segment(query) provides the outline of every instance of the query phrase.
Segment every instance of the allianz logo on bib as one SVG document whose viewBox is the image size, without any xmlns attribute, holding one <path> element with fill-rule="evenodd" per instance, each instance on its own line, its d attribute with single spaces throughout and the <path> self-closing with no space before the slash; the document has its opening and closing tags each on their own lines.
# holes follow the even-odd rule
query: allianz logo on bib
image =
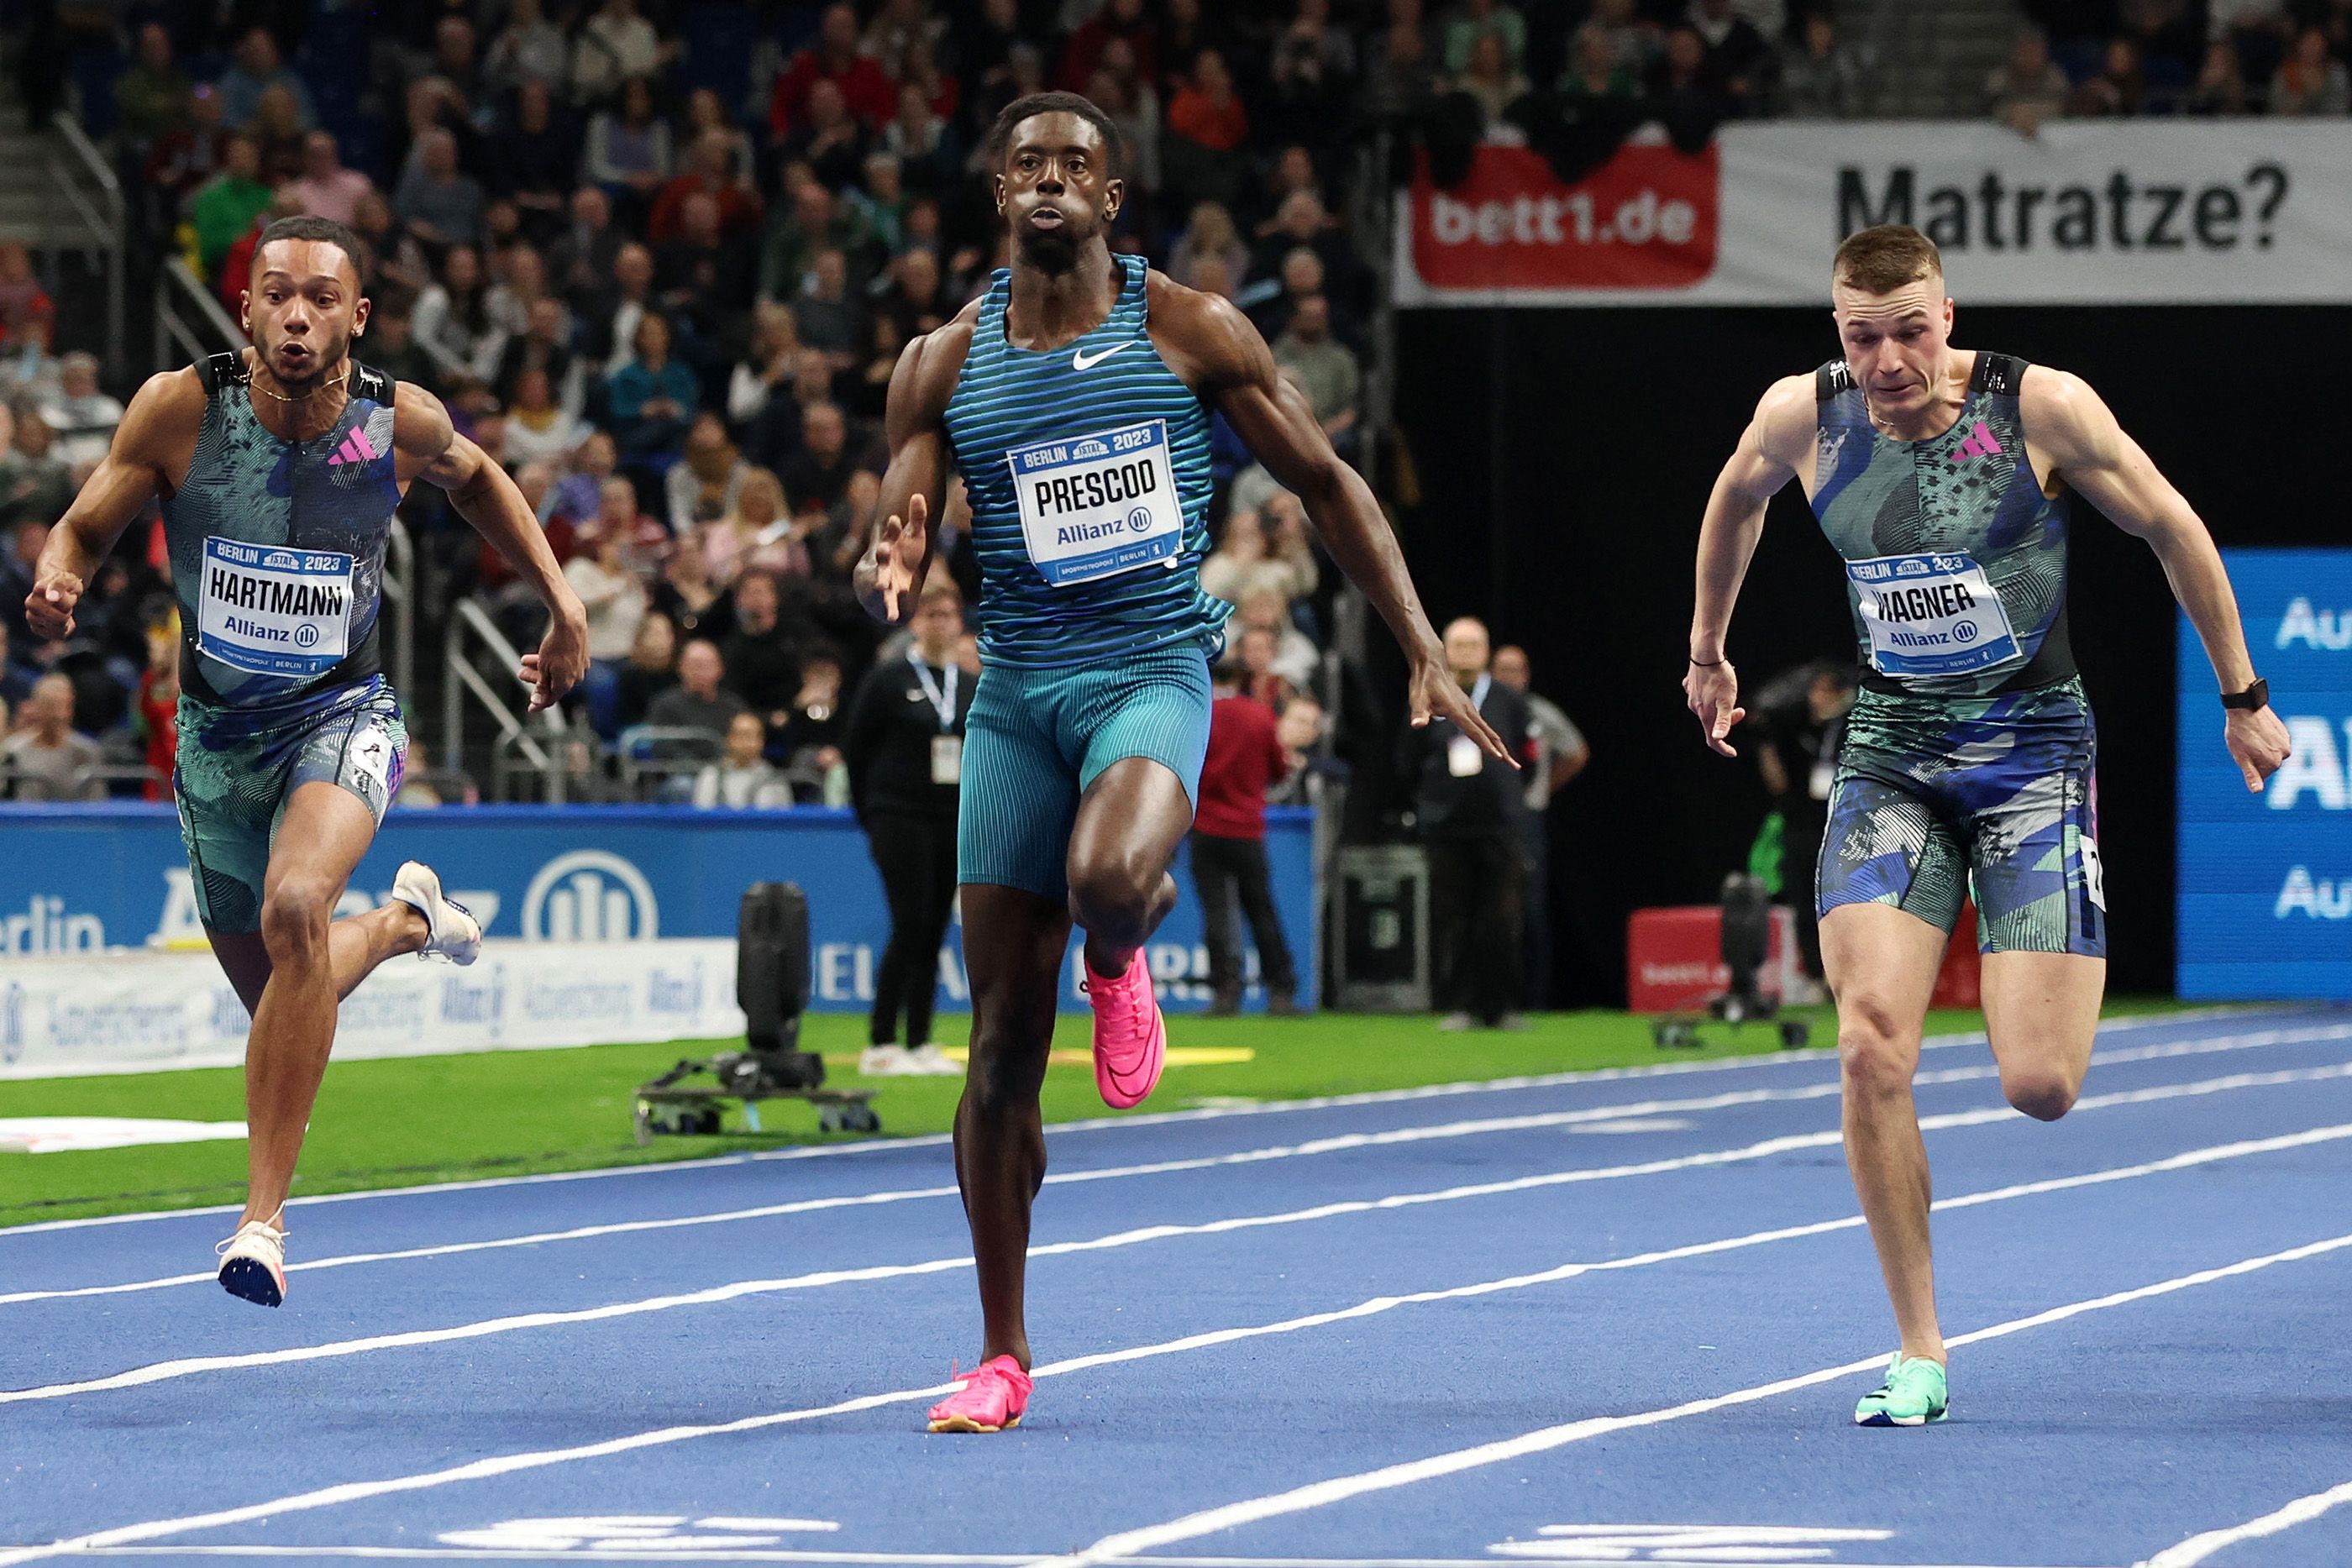
<svg viewBox="0 0 2352 1568">
<path fill-rule="evenodd" d="M 2352 610 L 2315 611 L 2308 596 L 2297 596 L 2288 604 L 2274 640 L 2274 646 L 2282 650 L 2299 643 L 2316 650 L 2336 652 L 2352 649 Z"/>
</svg>

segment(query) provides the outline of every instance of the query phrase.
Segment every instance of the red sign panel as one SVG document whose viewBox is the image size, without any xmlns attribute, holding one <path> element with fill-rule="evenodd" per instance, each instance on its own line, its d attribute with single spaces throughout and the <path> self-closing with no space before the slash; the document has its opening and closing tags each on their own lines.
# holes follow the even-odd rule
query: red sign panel
<svg viewBox="0 0 2352 1568">
<path fill-rule="evenodd" d="M 1412 191 L 1412 256 L 1420 277 L 1432 290 L 1676 289 L 1706 278 L 1716 267 L 1720 223 L 1720 167 L 1717 149 L 1712 144 L 1694 157 L 1663 145 L 1627 146 L 1573 186 L 1561 184 L 1542 158 L 1523 147 L 1479 147 L 1467 180 L 1453 189 L 1440 189 L 1430 179 L 1424 162 Z"/>
</svg>

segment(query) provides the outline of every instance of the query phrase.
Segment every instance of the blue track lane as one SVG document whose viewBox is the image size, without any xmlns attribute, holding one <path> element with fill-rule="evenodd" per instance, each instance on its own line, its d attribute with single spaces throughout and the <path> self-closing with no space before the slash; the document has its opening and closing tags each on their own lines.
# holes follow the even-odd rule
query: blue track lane
<svg viewBox="0 0 2352 1568">
<path fill-rule="evenodd" d="M 386 1550 L 447 1561 L 1023 1562 L 1175 1525 L 1136 1560 L 2129 1564 L 2352 1479 L 2352 1407 L 2331 1364 L 2352 1280 L 2352 1246 L 2068 1316 L 1955 1350 L 1953 1421 L 1925 1432 L 1856 1431 L 1843 1423 L 1869 1373 L 1505 1455 L 1485 1448 L 1589 1419 L 1659 1412 L 1885 1354 L 1894 1333 L 1838 1147 L 1834 1061 L 1817 1057 L 1056 1132 L 1040 1208 L 1031 1287 L 1032 1337 L 1045 1367 L 1025 1428 L 1001 1439 L 932 1438 L 919 1430 L 925 1394 L 976 1345 L 971 1270 L 946 1151 L 936 1144 L 295 1205 L 294 1262 L 590 1230 L 597 1233 L 297 1270 L 281 1312 L 252 1310 L 200 1280 L 224 1220 L 208 1215 L 0 1234 L 0 1552 L 243 1507 L 255 1518 L 152 1531 L 117 1549 L 137 1563 L 369 1562 Z M 1917 1095 L 1941 1197 L 1936 1228 L 1945 1332 L 1961 1333 L 2352 1235 L 2352 1013 L 2306 1011 L 2123 1025 L 2105 1034 L 2082 1110 L 2052 1127 L 2005 1112 L 1980 1044 L 1928 1051 Z M 2352 1562 L 2352 1503 L 2204 1559 L 2221 1568 Z M 646 1445 L 633 1438 L 864 1400 L 866 1407 Z M 535 1456 L 505 1473 L 372 1488 L 486 1459 Z M 1221 1528 L 1203 1512 L 1255 1499 L 1262 1516 Z M 1460 1454 L 1452 1473 L 1376 1472 Z M 1353 1476 L 1348 1497 L 1286 1495 Z"/>
</svg>

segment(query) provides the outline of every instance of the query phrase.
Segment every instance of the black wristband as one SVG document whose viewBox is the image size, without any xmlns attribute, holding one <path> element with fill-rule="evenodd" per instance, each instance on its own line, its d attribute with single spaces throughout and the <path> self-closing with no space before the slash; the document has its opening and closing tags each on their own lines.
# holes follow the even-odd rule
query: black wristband
<svg viewBox="0 0 2352 1568">
<path fill-rule="evenodd" d="M 2266 679 L 2257 677 L 2241 693 L 2221 695 L 2221 701 L 2225 709 L 2252 711 L 2258 711 L 2269 705 L 2269 690 Z"/>
<path fill-rule="evenodd" d="M 1728 663 L 1727 658 L 1716 660 L 1712 662 L 1699 661 L 1694 656 L 1689 658 L 1688 663 L 1696 667 L 1706 668 L 1721 667 Z"/>
</svg>

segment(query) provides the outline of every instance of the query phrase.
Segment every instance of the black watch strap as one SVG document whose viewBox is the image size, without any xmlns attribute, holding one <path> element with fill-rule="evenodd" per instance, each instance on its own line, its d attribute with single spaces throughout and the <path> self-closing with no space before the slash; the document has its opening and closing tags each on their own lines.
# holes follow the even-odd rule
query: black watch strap
<svg viewBox="0 0 2352 1568">
<path fill-rule="evenodd" d="M 2269 690 L 2266 679 L 2257 677 L 2242 692 L 2234 694 L 2222 694 L 2221 701 L 2225 709 L 2258 711 L 2269 705 Z"/>
</svg>

